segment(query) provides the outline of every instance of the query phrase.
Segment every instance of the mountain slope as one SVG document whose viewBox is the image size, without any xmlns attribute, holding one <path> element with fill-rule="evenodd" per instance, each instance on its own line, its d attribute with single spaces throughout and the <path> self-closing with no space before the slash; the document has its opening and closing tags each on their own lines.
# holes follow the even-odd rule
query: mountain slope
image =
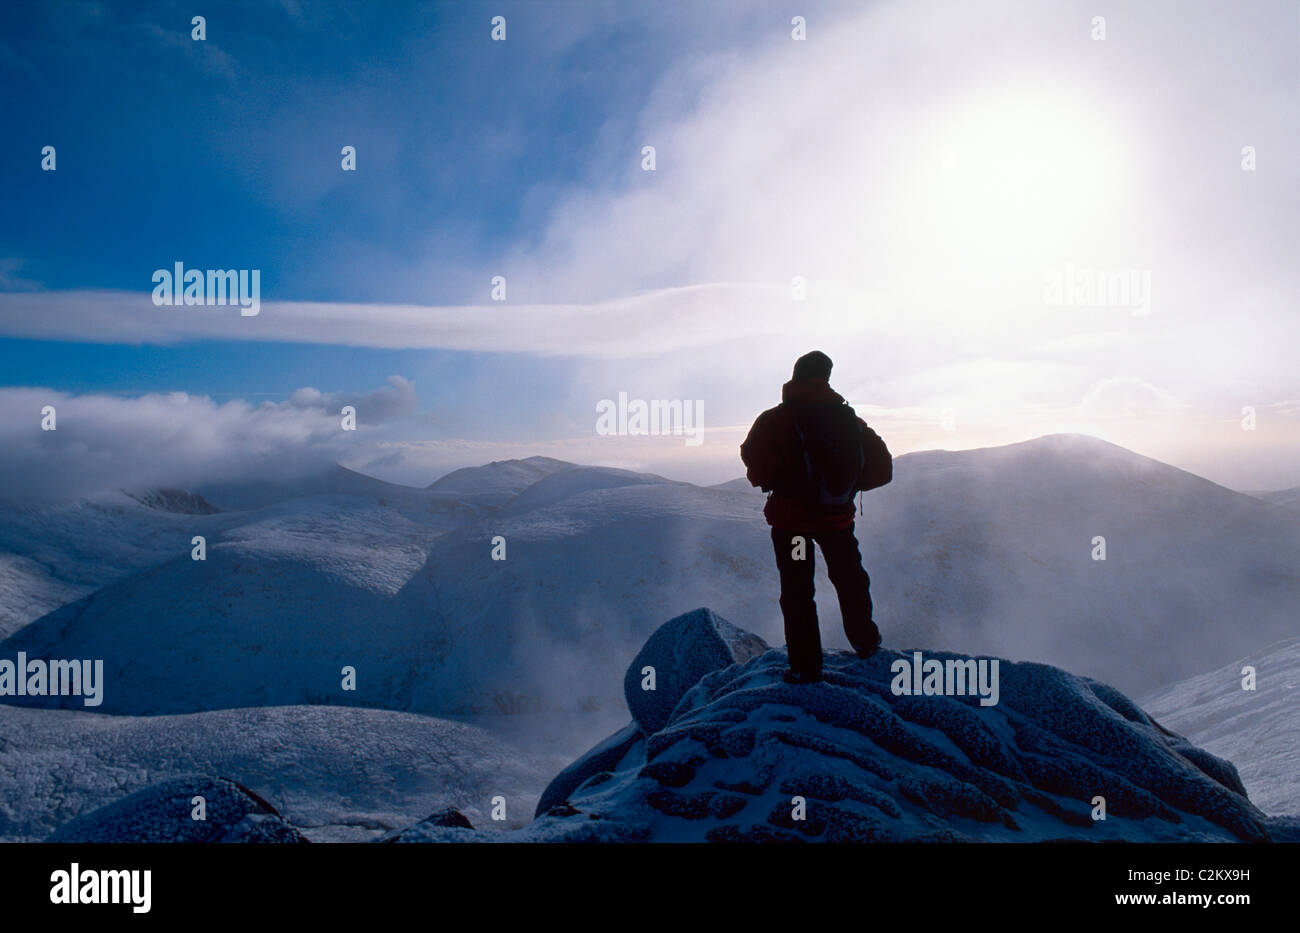
<svg viewBox="0 0 1300 933">
<path fill-rule="evenodd" d="M 1144 698 L 1143 705 L 1153 716 L 1214 754 L 1233 760 L 1252 799 L 1266 812 L 1277 814 L 1300 814 L 1300 639 L 1291 639 L 1268 646 L 1218 670 L 1180 681 Z M 1255 668 L 1255 690 L 1243 690 L 1243 668 Z"/>
<path fill-rule="evenodd" d="M 776 582 L 761 496 L 601 468 L 554 467 L 501 505 L 450 528 L 365 495 L 298 497 L 259 511 L 185 518 L 240 522 L 210 543 L 206 566 L 181 556 L 115 583 L 26 627 L 0 645 L 9 657 L 19 649 L 62 657 L 103 657 L 110 674 L 104 712 L 169 713 L 274 703 L 338 703 L 453 714 L 592 708 L 621 702 L 603 672 L 622 669 L 660 620 L 705 603 L 744 619 L 771 644 L 783 644 Z M 894 483 L 867 495 L 858 528 L 885 642 L 1058 663 L 1139 694 L 1294 633 L 1293 607 L 1300 602 L 1300 527 L 1292 513 L 1095 439 L 1056 435 L 998 449 L 911 454 L 897 460 Z M 825 645 L 843 647 L 837 609 L 820 560 L 816 560 Z M 340 669 L 349 664 L 359 671 L 357 691 L 340 692 Z M 1097 535 L 1106 538 L 1106 561 L 1091 559 Z M 506 560 L 492 560 L 495 536 L 506 539 Z"/>
<path fill-rule="evenodd" d="M 1300 526 L 1289 512 L 1095 438 L 1060 434 L 1003 447 L 957 452 L 921 452 L 898 459 L 894 483 L 864 497 L 863 554 L 873 578 L 885 639 L 1062 664 L 1138 694 L 1294 633 L 1294 607 L 1300 600 Z M 1106 560 L 1093 560 L 1097 537 L 1105 538 Z"/>
<path fill-rule="evenodd" d="M 1300 487 L 1294 487 L 1287 489 L 1267 492 L 1251 493 L 1256 497 L 1271 503 L 1293 509 L 1300 509 Z"/>
<path fill-rule="evenodd" d="M 237 517 L 219 514 L 184 514 L 151 508 L 126 493 L 117 492 L 87 500 L 39 508 L 0 503 L 0 637 L 8 635 L 44 615 L 113 582 L 190 550 L 193 535 L 213 536 L 240 521 Z"/>
</svg>

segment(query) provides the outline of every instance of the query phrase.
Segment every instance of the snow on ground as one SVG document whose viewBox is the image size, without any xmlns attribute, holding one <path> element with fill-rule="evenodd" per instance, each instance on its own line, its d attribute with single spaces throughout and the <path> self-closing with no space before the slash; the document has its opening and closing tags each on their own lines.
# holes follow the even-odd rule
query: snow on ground
<svg viewBox="0 0 1300 933">
<path fill-rule="evenodd" d="M 520 748 L 475 725 L 389 711 L 327 706 L 227 710 L 178 716 L 126 717 L 65 710 L 39 710 L 0 705 L 0 841 L 40 840 L 70 820 L 155 783 L 190 773 L 226 777 L 257 793 L 313 841 L 362 841 L 411 824 L 449 805 L 473 817 L 476 825 L 490 827 L 491 796 L 505 795 L 510 826 L 529 820 L 545 782 L 568 761 L 565 755 Z"/>
<path fill-rule="evenodd" d="M 669 671 L 689 656 L 691 646 L 714 643 L 695 675 L 661 680 L 665 693 L 653 706 L 632 705 L 633 722 L 558 773 L 535 820 L 525 825 L 527 796 L 503 786 L 536 775 L 518 773 L 524 759 L 492 740 L 476 747 L 472 728 L 376 711 L 298 708 L 168 718 L 180 724 L 220 724 L 208 762 L 167 760 L 167 768 L 201 772 L 126 795 L 125 785 L 108 806 L 82 815 L 64 834 L 79 839 L 171 838 L 187 787 L 219 776 L 238 781 L 254 798 L 234 792 L 226 822 L 212 831 L 223 841 L 293 841 L 295 827 L 318 839 L 356 838 L 392 824 L 394 812 L 423 814 L 381 837 L 394 842 L 765 841 L 1255 841 L 1295 839 L 1296 822 L 1270 819 L 1250 802 L 1233 766 L 1162 727 L 1113 687 L 1045 665 L 998 660 L 997 702 L 987 706 L 975 695 L 908 695 L 895 689 L 899 653 L 885 649 L 866 662 L 845 651 L 827 656 L 824 683 L 796 686 L 784 684 L 785 652 L 759 649 L 753 637 L 706 609 L 668 621 L 654 633 L 633 663 Z M 517 829 L 489 819 L 483 804 L 502 794 Z M 110 744 L 125 740 L 119 718 L 89 716 L 107 730 Z M 49 788 L 33 788 L 25 800 L 44 801 L 67 797 Z M 288 825 L 272 824 L 257 798 L 265 799 Z M 144 727 L 150 743 L 165 733 L 154 722 Z M 193 749 L 194 736 L 176 736 L 176 748 Z M 931 651 L 930 659 L 964 661 L 960 655 Z M 472 804 L 456 808 L 449 784 Z M 424 787 L 430 779 L 443 789 L 440 800 Z M 252 717 L 250 724 L 222 721 L 235 714 Z M 18 748 L 14 757 L 29 761 L 34 748 Z M 22 716 L 79 715 L 10 710 Z M 440 763 L 453 772 L 429 774 Z M 235 750 L 221 757 L 222 740 Z M 1095 818 L 1102 798 L 1106 818 Z"/>
<path fill-rule="evenodd" d="M 1143 708 L 1168 728 L 1177 731 L 1210 752 L 1233 761 L 1253 801 L 1268 814 L 1300 816 L 1300 637 L 1273 644 L 1218 670 L 1184 680 L 1144 697 Z M 1256 670 L 1256 690 L 1243 690 L 1243 668 L 1249 666 Z"/>
<path fill-rule="evenodd" d="M 108 493 L 95 499 L 42 507 L 0 503 L 0 638 L 8 635 L 49 612 L 107 585 L 189 550 L 189 539 L 196 534 L 211 536 L 238 520 L 225 515 L 182 515 L 150 508 L 123 493 Z"/>
<path fill-rule="evenodd" d="M 203 490 L 214 506 L 249 508 L 206 515 L 171 513 L 121 493 L 58 508 L 0 507 L 0 647 L 0 657 L 26 650 L 51 656 L 104 658 L 108 683 L 102 712 L 167 714 L 276 705 L 255 715 L 274 717 L 305 704 L 343 704 L 482 718 L 513 741 L 547 734 L 554 743 L 526 742 L 533 754 L 577 754 L 598 721 L 606 734 L 626 721 L 619 686 L 626 665 L 663 619 L 706 604 L 781 645 L 775 579 L 760 495 L 730 488 L 702 488 L 649 476 L 533 458 L 457 472 L 427 491 L 388 484 L 341 469 L 305 484 Z M 1065 436 L 979 451 L 918 453 L 898 459 L 895 483 L 868 495 L 858 528 L 886 643 L 1042 660 L 1143 693 L 1294 631 L 1300 528 L 1293 513 L 1096 440 Z M 89 714 L 71 697 L 68 711 L 0 708 L 1 799 L 44 799 L 65 816 L 94 805 L 96 791 L 118 793 L 188 765 L 203 729 L 188 735 L 172 765 L 132 770 L 128 743 L 103 767 L 93 761 L 81 795 L 69 797 L 61 774 L 76 773 L 66 757 L 42 758 L 27 735 L 94 721 L 104 737 L 119 727 L 145 748 L 165 746 L 175 715 L 150 720 Z M 1195 719 L 1199 693 L 1189 688 L 1154 701 L 1159 715 L 1239 758 L 1265 806 L 1294 811 L 1294 708 L 1262 692 L 1280 668 L 1261 658 L 1261 691 L 1249 716 L 1232 695 L 1212 696 L 1233 727 Z M 324 765 L 297 793 L 304 802 L 322 785 L 328 812 L 307 816 L 308 835 L 353 813 Z M 818 560 L 823 632 L 828 649 L 842 645 L 837 609 Z M 323 728 L 286 739 L 282 761 L 315 754 L 313 741 L 330 742 Z M 365 803 L 359 826 L 319 830 L 342 835 L 380 832 Z M 189 560 L 190 536 L 208 536 L 208 562 Z M 508 538 L 508 560 L 490 560 L 492 536 Z M 1091 539 L 1107 536 L 1108 561 L 1090 560 Z M 357 691 L 339 689 L 343 665 L 357 668 Z M 484 478 L 482 501 L 460 501 L 477 476 Z M 445 801 L 433 793 L 412 812 L 425 817 Z M 43 826 L 20 805 L 6 819 Z M 526 785 L 535 798 L 556 766 Z M 156 506 L 188 497 L 142 497 Z"/>
</svg>

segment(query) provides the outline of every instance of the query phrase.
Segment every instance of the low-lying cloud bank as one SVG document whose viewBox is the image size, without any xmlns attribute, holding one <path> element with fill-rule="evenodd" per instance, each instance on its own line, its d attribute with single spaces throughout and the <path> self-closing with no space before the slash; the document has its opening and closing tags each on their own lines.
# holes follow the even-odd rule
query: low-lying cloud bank
<svg viewBox="0 0 1300 933">
<path fill-rule="evenodd" d="M 0 469 L 6 478 L 0 498 L 22 502 L 89 496 L 110 489 L 192 485 L 256 475 L 263 478 L 287 478 L 348 456 L 359 436 L 374 435 L 385 422 L 413 411 L 417 400 L 413 383 L 400 376 L 392 376 L 385 387 L 357 396 L 323 393 L 311 388 L 300 389 L 284 402 L 255 404 L 241 399 L 218 403 L 208 397 L 179 392 L 126 398 L 100 394 L 75 395 L 44 388 L 0 388 L 0 406 L 8 414 L 0 424 Z M 344 431 L 341 411 L 347 404 L 356 409 L 357 431 Z"/>
</svg>

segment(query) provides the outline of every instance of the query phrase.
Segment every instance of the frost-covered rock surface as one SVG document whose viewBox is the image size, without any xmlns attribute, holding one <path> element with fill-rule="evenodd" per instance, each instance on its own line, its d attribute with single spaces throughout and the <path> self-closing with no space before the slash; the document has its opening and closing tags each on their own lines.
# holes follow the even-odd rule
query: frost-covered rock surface
<svg viewBox="0 0 1300 933">
<path fill-rule="evenodd" d="M 638 724 L 633 721 L 595 746 L 561 771 L 548 785 L 538 800 L 536 812 L 539 816 L 562 802 L 591 776 L 603 771 L 614 770 L 630 755 L 636 755 L 644 743 L 645 735 Z"/>
<path fill-rule="evenodd" d="M 678 705 L 666 727 L 646 738 L 644 756 L 614 772 L 600 772 L 518 836 L 538 840 L 771 841 L 830 841 L 1267 840 L 1266 817 L 1249 802 L 1232 765 L 1159 728 L 1124 696 L 1106 685 L 1042 664 L 1000 662 L 1000 703 L 983 708 L 976 697 L 894 696 L 890 663 L 904 655 L 886 650 L 866 662 L 847 652 L 827 656 L 824 684 L 792 686 L 783 683 L 784 652 L 774 651 L 705 676 Z M 1095 822 L 1090 816 L 1097 795 L 1106 799 L 1107 819 Z M 797 796 L 805 799 L 805 820 L 792 819 Z"/>
<path fill-rule="evenodd" d="M 284 821 L 266 801 L 234 782 L 224 778 L 198 776 L 191 778 L 177 778 L 148 787 L 114 803 L 82 816 L 55 832 L 47 841 L 69 843 L 157 843 L 172 842 L 195 843 L 211 842 L 232 843 L 297 843 L 306 841 L 295 827 Z M 200 806 L 203 819 L 196 818 Z"/>
<path fill-rule="evenodd" d="M 650 734 L 664 727 L 682 696 L 707 673 L 747 660 L 768 650 L 769 646 L 758 636 L 733 625 L 706 608 L 700 608 L 666 622 L 651 635 L 629 666 L 624 679 L 624 694 L 630 711 L 643 732 Z M 648 677 L 654 677 L 654 689 L 642 689 Z"/>
<path fill-rule="evenodd" d="M 457 810 L 449 808 L 438 812 L 404 830 L 389 834 L 377 841 L 385 843 L 471 842 L 481 841 L 483 834 L 477 832 L 468 818 Z"/>
<path fill-rule="evenodd" d="M 551 781 L 537 802 L 537 816 L 563 801 L 569 794 L 595 773 L 615 769 L 623 760 L 644 751 L 644 737 L 663 728 L 680 699 L 703 675 L 762 654 L 770 648 L 759 636 L 730 624 L 707 608 L 700 608 L 664 623 L 650 637 L 629 666 L 624 676 L 624 695 L 634 720 L 578 758 Z"/>
</svg>

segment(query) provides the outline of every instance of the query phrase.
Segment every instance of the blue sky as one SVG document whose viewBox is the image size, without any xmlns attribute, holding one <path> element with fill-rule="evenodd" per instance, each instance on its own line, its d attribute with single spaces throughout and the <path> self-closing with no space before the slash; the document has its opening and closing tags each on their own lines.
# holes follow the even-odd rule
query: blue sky
<svg viewBox="0 0 1300 933">
<path fill-rule="evenodd" d="M 102 404 L 222 425 L 231 411 L 281 405 L 284 444 L 297 444 L 305 388 L 330 401 L 401 396 L 344 448 L 322 441 L 318 453 L 402 482 L 424 482 L 453 467 L 532 452 L 719 481 L 741 472 L 734 450 L 756 412 L 774 403 L 794 357 L 818 345 L 838 361 L 833 383 L 887 436 L 895 450 L 999 444 L 1061 430 L 1090 432 L 1244 489 L 1300 484 L 1300 392 L 1294 379 L 1295 297 L 1297 10 L 1288 0 L 1236 4 L 1122 3 L 1106 11 L 1108 35 L 1097 41 L 1090 4 L 1067 2 L 1027 9 L 1012 3 L 665 3 L 280 3 L 263 4 L 77 3 L 7 6 L 0 12 L 0 122 L 0 205 L 0 394 L 61 402 L 69 432 L 93 430 L 76 412 Z M 190 267 L 260 269 L 263 309 L 257 318 L 150 304 L 151 274 L 180 260 Z M 620 393 L 704 401 L 710 441 L 690 451 L 669 438 L 595 438 L 595 403 Z M 1063 269 L 1146 271 L 1152 280 L 1150 314 L 1109 307 L 1044 307 L 1043 278 Z M 182 416 L 140 400 L 177 392 L 191 399 Z M 88 433 L 81 439 L 113 461 L 113 435 Z M 507 276 L 509 302 L 489 301 L 490 279 Z M 808 280 L 807 303 L 790 305 L 792 277 Z M 341 146 L 357 147 L 357 172 L 340 170 Z M 507 41 L 490 41 L 492 16 L 507 17 Z M 44 145 L 57 147 L 57 171 L 39 171 Z M 640 167 L 644 144 L 657 146 L 657 171 Z M 190 38 L 194 13 L 206 16 L 207 40 Z M 791 40 L 793 13 L 805 16 L 807 40 Z M 1243 408 L 1258 411 L 1258 430 L 1240 431 Z M 1258 150 L 1258 170 L 1241 170 L 1245 145 Z M 5 429 L 21 437 L 31 420 L 13 414 Z"/>
<path fill-rule="evenodd" d="M 10 143 L 2 155 L 10 220 L 5 229 L 4 252 L 24 258 L 22 274 L 50 288 L 140 288 L 140 273 L 175 255 L 199 264 L 262 269 L 265 297 L 458 304 L 472 297 L 456 271 L 465 258 L 489 254 L 528 236 L 540 188 L 573 183 L 588 164 L 598 131 L 613 111 L 636 112 L 666 59 L 652 43 L 597 26 L 588 34 L 554 34 L 554 19 L 582 8 L 560 4 L 499 4 L 207 5 L 208 40 L 192 42 L 187 4 L 41 4 L 6 8 L 4 118 Z M 32 176 L 30 152 L 57 143 L 60 173 Z M 514 32 L 507 45 L 486 42 L 490 9 L 507 13 Z M 343 174 L 338 150 L 348 144 L 358 147 L 361 172 Z M 442 267 L 413 270 L 431 242 Z"/>
</svg>

